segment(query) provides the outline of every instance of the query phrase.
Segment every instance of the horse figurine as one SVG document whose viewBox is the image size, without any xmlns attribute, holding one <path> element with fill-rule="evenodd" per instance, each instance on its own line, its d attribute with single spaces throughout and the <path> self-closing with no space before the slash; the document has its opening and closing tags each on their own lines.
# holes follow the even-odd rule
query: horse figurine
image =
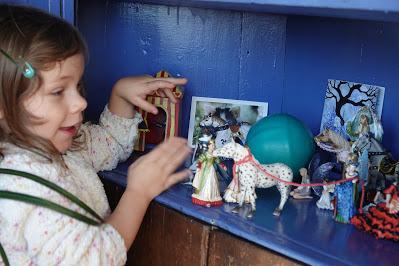
<svg viewBox="0 0 399 266">
<path fill-rule="evenodd" d="M 199 125 L 203 134 L 211 135 L 215 140 L 216 147 L 220 147 L 224 145 L 231 137 L 231 134 L 229 130 L 229 125 L 226 120 L 217 115 L 213 113 L 208 113 L 210 114 L 206 115 L 202 121 L 200 121 Z"/>
<path fill-rule="evenodd" d="M 344 163 L 348 160 L 348 156 L 351 151 L 351 146 L 349 142 L 343 137 L 341 135 L 330 129 L 326 129 L 323 131 L 318 135 L 314 137 L 314 139 L 317 145 L 323 150 L 330 152 L 335 153 L 338 161 Z"/>
<path fill-rule="evenodd" d="M 279 205 L 274 211 L 272 215 L 279 216 L 289 196 L 290 188 L 291 186 L 281 181 L 291 182 L 293 178 L 292 170 L 286 165 L 281 163 L 267 164 L 260 164 L 251 153 L 249 149 L 233 141 L 232 141 L 220 148 L 216 149 L 213 153 L 214 156 L 229 158 L 234 159 L 233 174 L 233 179 L 229 185 L 225 193 L 224 198 L 226 202 L 231 202 L 238 203 L 241 208 L 244 202 L 251 204 L 251 212 L 246 216 L 251 218 L 253 213 L 256 209 L 256 205 L 255 201 L 257 197 L 255 192 L 255 188 L 266 188 L 276 186 L 279 191 L 281 196 Z"/>
<path fill-rule="evenodd" d="M 209 106 L 206 108 L 207 114 L 204 118 L 199 124 L 203 134 L 213 135 L 212 136 L 215 140 L 216 148 L 221 147 L 232 139 L 233 139 L 242 144 L 244 144 L 247 135 L 249 131 L 250 127 L 249 123 L 243 122 L 238 122 L 239 112 L 240 112 L 239 107 L 234 107 L 230 108 L 226 107 L 217 107 Z"/>
</svg>

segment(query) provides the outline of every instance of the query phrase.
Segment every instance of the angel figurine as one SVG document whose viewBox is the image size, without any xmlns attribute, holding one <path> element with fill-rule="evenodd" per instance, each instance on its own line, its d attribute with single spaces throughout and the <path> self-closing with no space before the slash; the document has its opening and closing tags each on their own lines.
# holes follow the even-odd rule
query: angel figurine
<svg viewBox="0 0 399 266">
<path fill-rule="evenodd" d="M 325 179 L 323 181 L 323 190 L 319 200 L 316 203 L 317 207 L 321 209 L 332 210 L 334 209 L 331 198 L 331 193 L 335 192 L 334 191 L 335 185 L 327 185 L 328 181 L 329 180 Z"/>
<path fill-rule="evenodd" d="M 310 199 L 312 198 L 310 188 L 309 186 L 300 186 L 290 192 L 290 195 L 295 199 Z M 310 180 L 307 169 L 305 168 L 300 168 L 299 171 L 302 178 L 301 184 L 309 184 L 310 182 Z"/>
<path fill-rule="evenodd" d="M 207 151 L 199 155 L 197 162 L 197 170 L 194 177 L 192 185 L 194 188 L 194 192 L 192 195 L 192 202 L 195 204 L 204 206 L 208 207 L 222 205 L 223 203 L 220 193 L 219 187 L 218 178 L 214 164 L 217 163 L 218 158 L 213 156 L 212 154 L 215 148 L 215 142 L 213 139 L 209 139 Z"/>
<path fill-rule="evenodd" d="M 358 173 L 361 180 L 367 183 L 369 172 L 368 174 L 369 164 L 369 158 L 368 153 L 370 149 L 371 145 L 371 139 L 373 138 L 379 142 L 381 142 L 383 133 L 383 129 L 380 121 L 374 112 L 369 109 L 371 108 L 364 106 L 359 109 L 352 121 L 348 122 L 347 127 L 347 133 L 351 138 L 353 142 L 351 149 L 351 151 L 357 153 L 359 156 L 358 160 L 359 162 L 358 169 Z"/>
</svg>

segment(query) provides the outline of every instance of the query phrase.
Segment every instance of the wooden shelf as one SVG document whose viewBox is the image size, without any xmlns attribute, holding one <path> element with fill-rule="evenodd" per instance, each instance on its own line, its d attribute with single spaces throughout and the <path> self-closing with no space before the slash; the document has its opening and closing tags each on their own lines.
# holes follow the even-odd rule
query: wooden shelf
<svg viewBox="0 0 399 266">
<path fill-rule="evenodd" d="M 220 9 L 239 10 L 246 11 L 272 13 L 315 16 L 336 17 L 354 19 L 376 20 L 391 21 L 399 21 L 399 2 L 395 0 L 365 1 L 361 0 L 275 0 L 254 0 L 250 1 L 246 0 L 187 0 L 183 1 L 179 0 L 144 0 L 139 2 L 144 3 L 161 4 L 166 5 Z"/>
<path fill-rule="evenodd" d="M 257 190 L 257 211 L 252 219 L 245 218 L 245 214 L 249 209 L 243 208 L 239 214 L 234 214 L 230 211 L 235 205 L 226 203 L 221 207 L 208 208 L 192 204 L 191 199 L 192 187 L 188 185 L 178 184 L 156 197 L 155 202 L 202 222 L 210 226 L 218 228 L 274 253 L 286 258 L 311 265 L 395 265 L 394 257 L 398 257 L 399 251 L 399 245 L 393 241 L 385 240 L 378 240 L 373 236 L 357 229 L 349 224 L 343 224 L 335 222 L 330 211 L 321 210 L 316 207 L 316 197 L 311 200 L 297 200 L 289 199 L 280 217 L 276 217 L 271 214 L 279 201 L 279 194 L 275 188 Z M 108 193 L 111 206 L 115 206 L 126 184 L 126 175 L 128 167 L 135 158 L 132 158 L 126 162 L 118 165 L 117 169 L 100 173 L 106 183 L 111 184 L 117 184 L 119 192 L 112 191 Z M 226 184 L 221 183 L 222 192 Z M 185 233 L 177 230 L 176 235 Z"/>
</svg>

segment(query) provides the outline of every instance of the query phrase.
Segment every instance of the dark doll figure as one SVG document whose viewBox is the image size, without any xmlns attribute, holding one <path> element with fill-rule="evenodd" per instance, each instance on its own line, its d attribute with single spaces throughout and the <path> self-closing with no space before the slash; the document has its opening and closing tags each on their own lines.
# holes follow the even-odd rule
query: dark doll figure
<svg viewBox="0 0 399 266">
<path fill-rule="evenodd" d="M 355 216 L 351 219 L 351 223 L 359 229 L 368 232 L 372 234 L 378 238 L 382 238 L 391 240 L 395 241 L 399 241 L 399 204 L 398 183 L 396 179 L 388 188 L 383 191 L 385 195 L 385 201 L 381 202 L 376 205 L 369 207 L 366 212 Z"/>
</svg>

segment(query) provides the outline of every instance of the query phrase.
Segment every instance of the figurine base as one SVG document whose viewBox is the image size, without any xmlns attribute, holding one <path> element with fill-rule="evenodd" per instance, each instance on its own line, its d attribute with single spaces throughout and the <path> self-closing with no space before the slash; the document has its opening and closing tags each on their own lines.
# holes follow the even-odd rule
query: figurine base
<svg viewBox="0 0 399 266">
<path fill-rule="evenodd" d="M 206 201 L 202 200 L 192 197 L 192 203 L 198 205 L 209 207 L 218 206 L 223 205 L 223 201 L 222 200 L 216 201 Z"/>
</svg>

